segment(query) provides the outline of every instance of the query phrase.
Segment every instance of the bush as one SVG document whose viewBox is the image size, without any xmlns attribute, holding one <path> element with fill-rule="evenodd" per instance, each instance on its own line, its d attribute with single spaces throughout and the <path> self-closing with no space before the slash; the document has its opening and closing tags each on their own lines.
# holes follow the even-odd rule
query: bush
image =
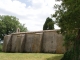
<svg viewBox="0 0 80 60">
<path fill-rule="evenodd" d="M 2 52 L 2 44 L 0 44 L 0 52 Z"/>
</svg>

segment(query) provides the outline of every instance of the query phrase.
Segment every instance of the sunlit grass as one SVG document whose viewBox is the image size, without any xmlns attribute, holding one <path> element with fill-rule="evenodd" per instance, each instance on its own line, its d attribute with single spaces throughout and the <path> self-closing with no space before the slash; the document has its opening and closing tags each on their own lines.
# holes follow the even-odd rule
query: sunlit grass
<svg viewBox="0 0 80 60">
<path fill-rule="evenodd" d="M 62 58 L 63 54 L 51 54 L 39 53 L 0 53 L 0 60 L 60 60 Z"/>
<path fill-rule="evenodd" d="M 55 54 L 43 53 L 5 53 L 1 52 L 2 48 L 2 45 L 0 45 L 0 60 L 60 60 L 62 58 L 63 54 Z"/>
</svg>

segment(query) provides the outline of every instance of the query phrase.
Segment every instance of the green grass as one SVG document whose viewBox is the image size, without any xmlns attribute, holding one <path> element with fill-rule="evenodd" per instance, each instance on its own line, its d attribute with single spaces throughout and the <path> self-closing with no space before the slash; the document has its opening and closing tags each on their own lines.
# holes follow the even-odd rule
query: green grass
<svg viewBox="0 0 80 60">
<path fill-rule="evenodd" d="M 2 50 L 2 45 L 0 45 L 0 60 L 60 60 L 63 56 L 63 54 L 55 54 L 43 53 L 3 53 Z"/>
<path fill-rule="evenodd" d="M 62 58 L 63 54 L 51 54 L 39 53 L 0 53 L 0 60 L 60 60 Z"/>
</svg>

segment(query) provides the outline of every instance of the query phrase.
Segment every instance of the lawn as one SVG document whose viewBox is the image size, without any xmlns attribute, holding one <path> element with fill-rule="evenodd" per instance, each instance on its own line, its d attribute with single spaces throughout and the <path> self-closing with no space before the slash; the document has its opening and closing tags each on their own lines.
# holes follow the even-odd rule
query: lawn
<svg viewBox="0 0 80 60">
<path fill-rule="evenodd" d="M 49 54 L 45 53 L 47 54 L 43 53 L 0 53 L 0 60 L 60 60 L 62 58 L 63 54 Z"/>
<path fill-rule="evenodd" d="M 60 60 L 62 58 L 63 54 L 55 54 L 43 53 L 5 53 L 1 52 L 2 48 L 2 45 L 0 45 L 0 60 Z"/>
</svg>

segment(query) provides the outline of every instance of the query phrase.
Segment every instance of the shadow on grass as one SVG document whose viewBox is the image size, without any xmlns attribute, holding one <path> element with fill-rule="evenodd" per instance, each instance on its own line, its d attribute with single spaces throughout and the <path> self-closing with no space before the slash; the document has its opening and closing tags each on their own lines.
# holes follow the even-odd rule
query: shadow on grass
<svg viewBox="0 0 80 60">
<path fill-rule="evenodd" d="M 60 59 L 64 56 L 60 55 L 62 56 L 56 56 L 49 58 L 45 59 L 48 60 L 62 60 Z"/>
</svg>

